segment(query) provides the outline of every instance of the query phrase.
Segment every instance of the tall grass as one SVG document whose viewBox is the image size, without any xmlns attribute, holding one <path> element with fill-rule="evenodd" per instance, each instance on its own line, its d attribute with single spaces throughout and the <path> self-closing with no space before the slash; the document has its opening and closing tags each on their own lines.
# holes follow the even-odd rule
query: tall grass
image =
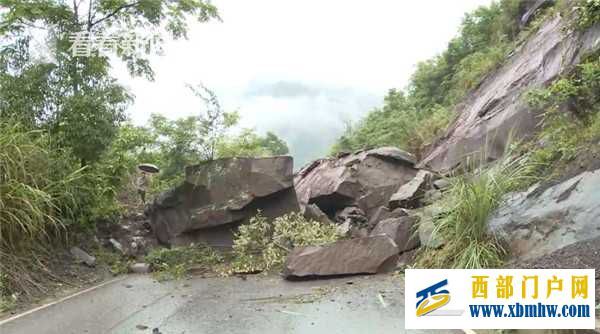
<svg viewBox="0 0 600 334">
<path fill-rule="evenodd" d="M 479 167 L 472 171 L 455 178 L 451 187 L 442 200 L 442 204 L 447 214 L 438 219 L 434 222 L 435 228 L 433 233 L 439 235 L 446 243 L 442 250 L 426 253 L 422 258 L 421 264 L 426 266 L 464 268 L 481 268 L 496 267 L 501 264 L 505 252 L 500 242 L 487 232 L 487 223 L 490 216 L 501 204 L 503 196 L 508 192 L 520 189 L 525 185 L 530 184 L 534 178 L 529 172 L 532 168 L 528 155 L 517 157 L 507 154 L 504 158 L 486 167 Z M 484 158 L 477 162 L 477 166 L 483 166 Z"/>
<path fill-rule="evenodd" d="M 34 268 L 47 271 L 41 259 L 45 251 L 44 246 L 50 244 L 52 237 L 62 234 L 65 229 L 63 222 L 66 218 L 73 220 L 79 211 L 78 205 L 84 183 L 85 173 L 80 169 L 75 168 L 61 151 L 51 150 L 48 137 L 41 131 L 26 131 L 19 123 L 0 122 L 0 272 L 3 278 L 5 290 L 10 291 L 27 292 L 28 288 L 39 287 L 38 280 L 32 272 Z"/>
</svg>

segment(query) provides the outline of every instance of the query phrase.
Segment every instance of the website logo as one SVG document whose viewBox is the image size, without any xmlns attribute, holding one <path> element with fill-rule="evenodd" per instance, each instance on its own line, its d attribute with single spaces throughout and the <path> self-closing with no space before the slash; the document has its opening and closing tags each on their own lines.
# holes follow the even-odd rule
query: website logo
<svg viewBox="0 0 600 334">
<path fill-rule="evenodd" d="M 590 329 L 595 328 L 596 299 L 595 294 L 595 269 L 516 269 L 502 268 L 500 269 L 406 269 L 405 274 L 405 325 L 407 329 L 462 329 L 467 328 L 490 329 Z"/>
<path fill-rule="evenodd" d="M 450 300 L 450 292 L 446 289 L 440 290 L 448 285 L 448 281 L 449 280 L 445 279 L 424 289 L 416 293 L 417 300 L 419 299 L 416 305 L 416 316 L 422 316 L 426 315 L 439 308 L 447 304 Z"/>
</svg>

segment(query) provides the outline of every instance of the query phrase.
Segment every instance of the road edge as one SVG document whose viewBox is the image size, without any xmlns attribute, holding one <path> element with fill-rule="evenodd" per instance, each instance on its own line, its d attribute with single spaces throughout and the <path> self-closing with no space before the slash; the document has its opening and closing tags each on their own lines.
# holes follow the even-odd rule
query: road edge
<svg viewBox="0 0 600 334">
<path fill-rule="evenodd" d="M 79 291 L 55 301 L 50 302 L 32 309 L 0 321 L 0 326 L 10 322 L 26 316 L 36 312 L 53 306 L 60 303 L 87 293 L 91 292 L 100 288 L 123 280 L 130 275 L 125 275 L 120 277 L 104 282 L 92 287 Z"/>
</svg>

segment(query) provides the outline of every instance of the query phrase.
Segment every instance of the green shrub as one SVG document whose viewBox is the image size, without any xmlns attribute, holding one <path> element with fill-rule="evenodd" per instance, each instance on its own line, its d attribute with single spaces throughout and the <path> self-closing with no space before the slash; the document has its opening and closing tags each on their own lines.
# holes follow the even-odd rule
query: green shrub
<svg viewBox="0 0 600 334">
<path fill-rule="evenodd" d="M 556 81 L 546 88 L 533 90 L 527 93 L 526 99 L 529 104 L 542 112 L 542 130 L 538 136 L 539 140 L 542 144 L 533 148 L 532 159 L 538 163 L 549 166 L 557 162 L 567 162 L 571 160 L 591 141 L 599 137 L 600 120 L 598 103 L 600 102 L 600 59 L 597 55 L 593 55 L 578 66 L 572 74 Z"/>
<path fill-rule="evenodd" d="M 580 30 L 584 30 L 590 27 L 596 23 L 600 21 L 600 0 L 579 0 L 577 6 L 574 7 L 577 14 L 577 16 L 573 21 L 576 28 Z"/>
<path fill-rule="evenodd" d="M 421 148 L 430 143 L 444 131 L 452 119 L 452 113 L 446 108 L 436 105 L 426 110 L 419 110 L 408 100 L 403 92 L 395 90 L 390 90 L 385 98 L 385 102 L 383 108 L 371 111 L 366 117 L 353 126 L 348 126 L 346 131 L 338 140 L 332 148 L 332 153 L 343 151 L 353 151 L 357 149 L 370 148 L 382 146 L 395 146 L 419 155 Z"/>
<path fill-rule="evenodd" d="M 300 213 L 293 213 L 279 217 L 271 222 L 259 213 L 250 220 L 249 224 L 240 226 L 239 231 L 234 238 L 232 271 L 245 273 L 261 271 L 266 271 L 277 268 L 283 264 L 288 253 L 295 247 L 326 244 L 339 239 L 335 225 L 327 225 L 314 221 L 308 221 Z"/>
<path fill-rule="evenodd" d="M 223 262 L 223 257 L 213 249 L 206 245 L 190 245 L 192 246 L 170 248 L 172 249 L 162 248 L 153 250 L 145 257 L 145 261 L 153 267 L 155 277 L 160 281 L 183 278 L 187 273 L 189 269 L 195 266 L 204 266 L 208 269 Z"/>
</svg>

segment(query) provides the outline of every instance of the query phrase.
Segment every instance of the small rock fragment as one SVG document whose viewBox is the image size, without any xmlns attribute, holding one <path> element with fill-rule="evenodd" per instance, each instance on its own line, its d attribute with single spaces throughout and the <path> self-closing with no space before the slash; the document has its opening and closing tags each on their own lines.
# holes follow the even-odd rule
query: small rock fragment
<svg viewBox="0 0 600 334">
<path fill-rule="evenodd" d="M 150 265 L 146 263 L 133 263 L 135 264 L 131 264 L 129 267 L 130 272 L 138 274 L 146 274 L 150 272 Z"/>
<path fill-rule="evenodd" d="M 78 247 L 72 247 L 70 250 L 71 255 L 75 257 L 80 263 L 84 263 L 88 266 L 92 267 L 95 266 L 96 262 L 96 258 L 95 257 L 90 255 Z"/>
<path fill-rule="evenodd" d="M 120 242 L 119 242 L 115 239 L 114 238 L 110 238 L 109 241 L 112 246 L 121 253 L 124 254 L 124 250 L 123 247 Z"/>
</svg>

